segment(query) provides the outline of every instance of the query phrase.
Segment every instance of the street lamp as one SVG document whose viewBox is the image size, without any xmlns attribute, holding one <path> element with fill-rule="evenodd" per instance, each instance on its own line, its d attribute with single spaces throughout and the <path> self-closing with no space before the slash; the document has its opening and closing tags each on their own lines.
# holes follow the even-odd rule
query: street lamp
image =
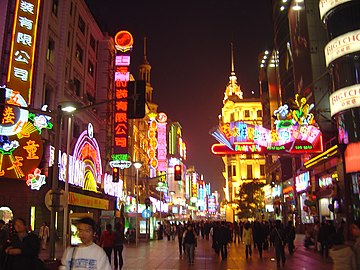
<svg viewBox="0 0 360 270">
<path fill-rule="evenodd" d="M 134 162 L 133 164 L 136 170 L 136 226 L 135 224 L 136 230 L 135 228 L 136 236 L 136 245 L 138 245 L 139 237 L 139 230 L 138 217 L 138 213 L 139 195 L 139 188 L 138 184 L 139 174 L 139 169 L 141 168 L 142 164 L 141 162 Z"/>
<path fill-rule="evenodd" d="M 64 115 L 75 111 L 76 109 L 74 103 L 63 103 L 63 105 L 58 105 L 56 112 L 56 120 L 54 125 L 54 129 L 56 133 L 55 138 L 55 142 L 54 159 L 52 175 L 52 202 L 50 222 L 50 247 L 49 260 L 55 260 L 55 252 L 56 230 L 56 214 L 59 210 L 60 204 L 60 190 L 58 186 L 59 166 L 58 168 L 59 158 L 59 153 L 61 146 L 61 140 L 62 122 Z M 70 174 L 69 173 L 69 163 L 70 141 L 71 133 L 72 115 L 68 118 L 67 141 L 67 145 L 66 149 L 67 153 L 67 165 L 66 170 L 67 172 L 65 184 L 65 192 L 64 209 L 63 232 L 63 247 L 65 250 L 67 243 L 67 234 L 68 212 L 68 195 L 69 187 L 68 182 Z"/>
</svg>

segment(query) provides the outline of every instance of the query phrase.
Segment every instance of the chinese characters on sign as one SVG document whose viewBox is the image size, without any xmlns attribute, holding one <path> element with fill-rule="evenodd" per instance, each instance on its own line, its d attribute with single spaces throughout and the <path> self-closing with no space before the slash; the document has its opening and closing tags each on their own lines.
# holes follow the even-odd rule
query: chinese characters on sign
<svg viewBox="0 0 360 270">
<path fill-rule="evenodd" d="M 129 43 L 128 40 L 132 38 L 131 34 L 126 31 L 120 31 L 116 36 L 115 40 L 116 44 L 117 53 L 115 59 L 115 94 L 114 117 L 114 154 L 126 154 L 128 151 L 128 121 L 127 117 L 128 97 L 128 84 L 130 77 L 129 67 L 130 63 L 130 54 L 132 46 L 132 42 Z M 124 45 L 127 49 L 124 49 Z"/>
<path fill-rule="evenodd" d="M 38 20 L 40 4 L 40 0 L 17 0 L 16 4 L 12 37 L 9 67 L 7 82 L 7 87 L 14 89 L 19 92 L 21 96 L 25 99 L 26 103 L 30 105 L 31 98 L 32 84 L 33 68 L 35 52 Z"/>
</svg>

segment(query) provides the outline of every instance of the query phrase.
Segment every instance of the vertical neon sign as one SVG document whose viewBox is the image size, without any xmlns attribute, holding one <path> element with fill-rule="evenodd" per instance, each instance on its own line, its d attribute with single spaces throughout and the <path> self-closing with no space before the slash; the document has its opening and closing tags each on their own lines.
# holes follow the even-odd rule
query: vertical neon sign
<svg viewBox="0 0 360 270">
<path fill-rule="evenodd" d="M 167 165 L 167 158 L 166 160 L 167 154 L 166 133 L 167 117 L 165 113 L 159 113 L 157 120 L 158 121 L 157 126 L 158 150 L 157 148 L 158 154 L 158 170 L 161 171 L 166 171 Z"/>
<path fill-rule="evenodd" d="M 11 50 L 10 55 L 9 68 L 7 80 L 7 87 L 13 89 L 19 93 L 28 104 L 30 104 L 31 99 L 33 72 L 34 66 L 37 31 L 38 20 L 40 4 L 40 0 L 17 0 L 15 10 L 14 22 L 12 34 Z"/>
<path fill-rule="evenodd" d="M 128 154 L 128 130 L 127 107 L 128 103 L 127 101 L 128 95 L 128 91 L 127 87 L 130 76 L 129 70 L 130 60 L 130 55 L 132 48 L 133 42 L 133 38 L 131 34 L 127 31 L 121 31 L 116 34 L 115 39 L 116 46 L 115 69 L 115 94 L 114 117 L 114 154 Z"/>
</svg>

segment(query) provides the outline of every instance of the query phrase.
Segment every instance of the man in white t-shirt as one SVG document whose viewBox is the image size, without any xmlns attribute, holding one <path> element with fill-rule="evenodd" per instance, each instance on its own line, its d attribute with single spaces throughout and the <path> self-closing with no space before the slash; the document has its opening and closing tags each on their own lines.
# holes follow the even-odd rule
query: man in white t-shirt
<svg viewBox="0 0 360 270">
<path fill-rule="evenodd" d="M 77 226 L 79 237 L 82 242 L 79 246 L 75 247 L 71 247 L 67 248 L 63 255 L 61 262 L 63 264 L 59 268 L 59 270 L 111 270 L 110 264 L 106 254 L 102 248 L 94 243 L 93 241 L 95 230 L 95 221 L 92 219 L 87 217 L 79 220 Z"/>
</svg>

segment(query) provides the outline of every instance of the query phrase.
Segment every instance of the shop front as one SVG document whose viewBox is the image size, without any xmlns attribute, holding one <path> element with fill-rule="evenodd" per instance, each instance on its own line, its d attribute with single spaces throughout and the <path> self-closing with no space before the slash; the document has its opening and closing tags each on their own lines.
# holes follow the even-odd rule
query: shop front
<svg viewBox="0 0 360 270">
<path fill-rule="evenodd" d="M 318 199 L 319 211 L 319 215 L 320 221 L 329 220 L 333 220 L 337 217 L 335 216 L 339 209 L 339 196 L 338 198 L 339 193 L 338 174 L 334 171 L 333 173 L 329 173 L 319 176 L 317 181 L 318 187 L 316 191 L 316 195 Z"/>
<path fill-rule="evenodd" d="M 283 209 L 284 221 L 286 222 L 291 220 L 295 220 L 297 213 L 295 192 L 293 180 L 292 179 L 288 179 L 282 183 L 283 187 L 282 189 L 283 193 Z"/>
</svg>

